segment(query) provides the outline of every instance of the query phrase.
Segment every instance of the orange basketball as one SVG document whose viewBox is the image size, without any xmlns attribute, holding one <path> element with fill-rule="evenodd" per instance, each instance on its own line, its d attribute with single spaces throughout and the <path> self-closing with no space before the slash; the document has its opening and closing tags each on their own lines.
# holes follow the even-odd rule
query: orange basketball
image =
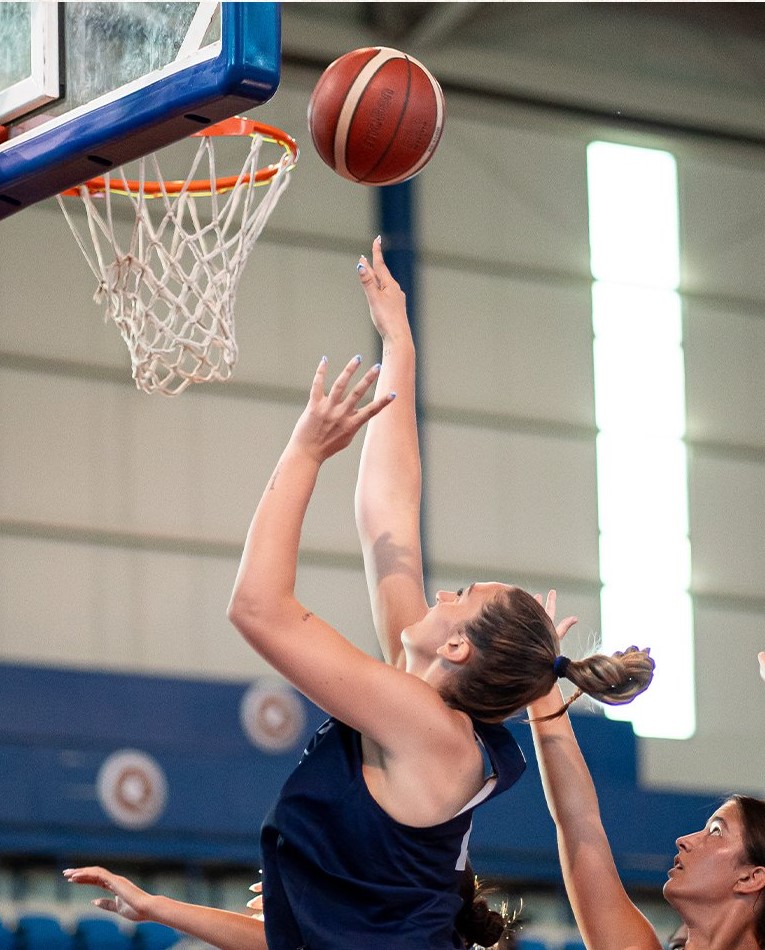
<svg viewBox="0 0 765 950">
<path fill-rule="evenodd" d="M 340 57 L 327 67 L 313 90 L 308 109 L 308 125 L 315 148 L 324 162 L 342 177 L 367 185 L 389 185 L 401 182 L 417 174 L 432 157 L 441 137 L 445 115 L 445 101 L 440 85 L 430 72 L 413 57 L 394 49 L 383 47 L 372 47 L 354 50 Z"/>
</svg>

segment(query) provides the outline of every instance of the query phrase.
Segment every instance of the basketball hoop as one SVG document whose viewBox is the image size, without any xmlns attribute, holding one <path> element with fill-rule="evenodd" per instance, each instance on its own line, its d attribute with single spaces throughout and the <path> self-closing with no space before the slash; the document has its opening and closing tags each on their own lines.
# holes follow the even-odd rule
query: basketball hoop
<svg viewBox="0 0 765 950">
<path fill-rule="evenodd" d="M 193 383 L 229 380 L 239 356 L 234 335 L 234 300 L 244 264 L 286 186 L 299 154 L 296 142 L 280 129 L 235 116 L 193 134 L 201 139 L 188 175 L 184 180 L 164 180 L 156 153 L 137 160 L 138 178 L 128 179 L 124 168 L 62 192 L 57 198 L 76 240 L 99 284 L 93 299 L 105 304 L 105 320 L 113 319 L 129 348 L 135 385 L 144 392 L 177 395 Z M 250 148 L 239 175 L 223 177 L 216 176 L 214 141 L 221 136 L 251 137 Z M 64 198 L 79 197 L 84 204 L 92 250 L 87 248 L 84 225 L 71 217 Z M 264 142 L 279 146 L 284 150 L 279 161 L 259 168 L 259 156 Z M 127 199 L 135 214 L 134 221 L 112 211 L 112 195 Z M 156 175 L 154 180 L 146 179 L 146 163 Z M 266 186 L 260 201 L 256 199 L 256 186 Z M 209 172 L 208 177 L 197 177 L 201 168 Z"/>
</svg>

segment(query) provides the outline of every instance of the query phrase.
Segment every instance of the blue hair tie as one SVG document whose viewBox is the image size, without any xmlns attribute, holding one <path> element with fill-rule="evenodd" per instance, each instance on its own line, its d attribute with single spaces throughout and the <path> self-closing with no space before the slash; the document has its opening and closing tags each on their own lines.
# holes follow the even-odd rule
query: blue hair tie
<svg viewBox="0 0 765 950">
<path fill-rule="evenodd" d="M 566 677 L 568 667 L 571 661 L 568 657 L 562 655 L 558 655 L 553 662 L 553 671 L 557 678 L 561 678 Z"/>
</svg>

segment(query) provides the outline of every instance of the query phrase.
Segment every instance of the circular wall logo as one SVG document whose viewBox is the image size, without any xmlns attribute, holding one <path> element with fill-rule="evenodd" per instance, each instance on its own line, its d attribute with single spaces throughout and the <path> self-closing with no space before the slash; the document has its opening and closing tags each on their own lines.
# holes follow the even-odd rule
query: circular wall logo
<svg viewBox="0 0 765 950">
<path fill-rule="evenodd" d="M 138 750 L 126 749 L 113 753 L 103 763 L 97 775 L 96 785 L 99 802 L 104 810 L 118 826 L 133 829 L 141 829 L 153 825 L 164 811 L 168 794 L 168 784 L 162 768 L 151 756 Z"/>
<path fill-rule="evenodd" d="M 242 698 L 240 706 L 240 719 L 242 727 L 249 740 L 260 749 L 269 752 L 284 752 L 296 746 L 302 738 L 305 727 L 305 713 L 303 704 L 297 693 L 289 686 L 270 679 L 258 680 L 247 689 Z"/>
</svg>

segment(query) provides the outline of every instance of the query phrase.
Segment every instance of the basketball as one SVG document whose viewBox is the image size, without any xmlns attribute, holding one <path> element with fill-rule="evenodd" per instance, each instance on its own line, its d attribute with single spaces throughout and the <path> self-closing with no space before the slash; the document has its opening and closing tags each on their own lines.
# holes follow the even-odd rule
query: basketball
<svg viewBox="0 0 765 950">
<path fill-rule="evenodd" d="M 354 50 L 338 58 L 327 67 L 313 90 L 308 107 L 308 124 L 313 143 L 321 159 L 340 176 L 361 184 L 382 186 L 403 182 L 420 172 L 433 156 L 442 134 L 445 115 L 445 100 L 439 83 L 421 63 L 405 53 L 386 47 L 372 47 Z"/>
</svg>

